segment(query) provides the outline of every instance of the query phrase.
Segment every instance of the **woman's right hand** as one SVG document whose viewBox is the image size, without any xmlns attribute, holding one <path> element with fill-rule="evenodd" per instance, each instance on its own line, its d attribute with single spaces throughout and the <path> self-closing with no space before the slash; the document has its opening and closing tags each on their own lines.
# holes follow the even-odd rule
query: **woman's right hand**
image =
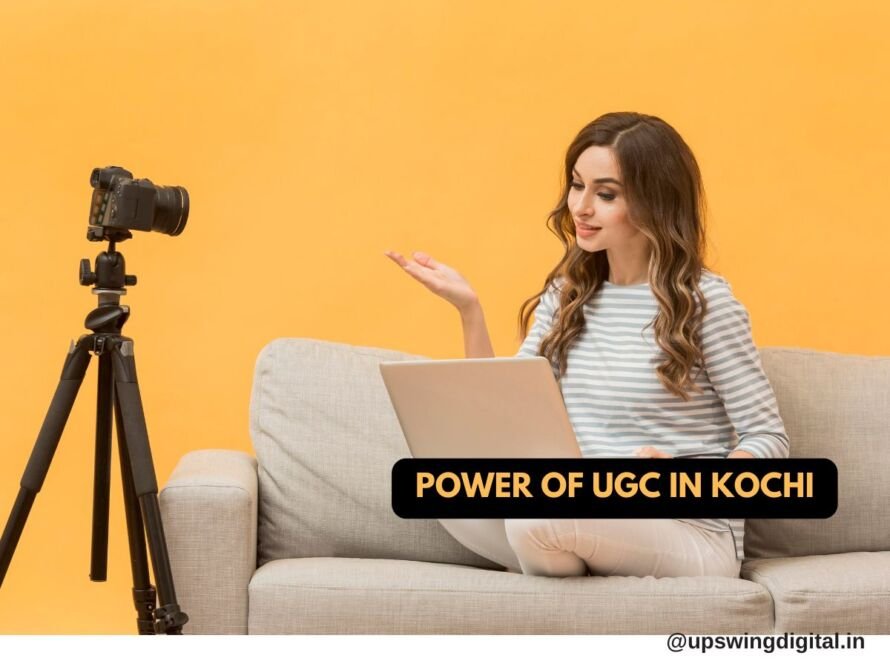
<svg viewBox="0 0 890 664">
<path fill-rule="evenodd" d="M 478 297 L 466 279 L 451 267 L 435 260 L 429 255 L 419 251 L 413 252 L 414 261 L 409 261 L 396 251 L 385 251 L 386 255 L 405 270 L 409 274 L 435 294 L 443 298 L 456 307 L 462 313 L 478 302 Z"/>
</svg>

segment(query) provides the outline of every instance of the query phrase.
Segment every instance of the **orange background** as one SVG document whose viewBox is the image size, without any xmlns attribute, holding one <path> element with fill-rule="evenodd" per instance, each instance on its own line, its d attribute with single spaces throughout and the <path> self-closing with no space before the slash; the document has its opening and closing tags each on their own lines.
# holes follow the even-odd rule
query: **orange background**
<svg viewBox="0 0 890 664">
<path fill-rule="evenodd" d="M 92 168 L 116 163 L 157 184 L 186 186 L 193 201 L 187 227 L 179 238 L 145 232 L 119 246 L 139 283 L 122 299 L 133 311 L 123 332 L 134 339 L 139 377 L 159 486 L 189 449 L 219 447 L 250 451 L 248 406 L 255 356 L 277 336 L 305 337 L 396 349 L 441 358 L 463 356 L 458 313 L 383 257 L 383 250 L 424 250 L 465 274 L 480 295 L 497 355 L 516 353 L 516 313 L 562 252 L 543 224 L 558 195 L 564 150 L 580 127 L 605 111 L 634 110 L 660 116 L 677 128 L 700 160 L 710 205 L 710 266 L 726 276 L 751 314 L 756 344 L 793 346 L 856 354 L 889 354 L 886 183 L 890 170 L 888 4 L 871 2 L 682 1 L 480 3 L 446 0 L 359 2 L 41 2 L 0 4 L 0 146 L 0 211 L 4 357 L 0 432 L 0 527 L 5 523 L 71 341 L 84 333 L 83 319 L 98 301 L 78 280 L 79 261 L 106 248 L 85 240 Z M 0 593 L 0 633 L 135 633 L 117 453 L 113 457 L 108 583 L 88 581 L 97 366 L 94 358 Z"/>
</svg>

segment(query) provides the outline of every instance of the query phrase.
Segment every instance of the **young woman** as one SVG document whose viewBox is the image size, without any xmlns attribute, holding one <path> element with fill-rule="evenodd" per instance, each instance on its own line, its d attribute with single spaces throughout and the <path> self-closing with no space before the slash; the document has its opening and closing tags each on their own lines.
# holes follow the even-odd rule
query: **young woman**
<svg viewBox="0 0 890 664">
<path fill-rule="evenodd" d="M 747 309 L 734 296 L 727 281 L 705 267 L 704 196 L 699 167 L 689 147 L 671 126 L 655 116 L 624 112 L 604 114 L 583 128 L 569 146 L 565 160 L 565 187 L 546 224 L 564 246 L 566 253 L 546 277 L 542 290 L 522 305 L 518 321 L 523 340 L 517 356 L 544 356 L 550 361 L 584 457 L 657 457 L 690 456 L 738 458 L 788 457 L 789 443 L 773 392 L 754 346 Z M 502 538 L 480 521 L 442 523 L 466 546 L 512 570 L 541 575 L 704 576 L 738 576 L 743 556 L 743 519 L 505 519 Z M 480 302 L 468 282 L 454 269 L 419 251 L 411 262 L 395 252 L 386 252 L 403 270 L 460 310 L 467 357 L 494 357 Z M 533 310 L 535 323 L 525 337 Z"/>
</svg>

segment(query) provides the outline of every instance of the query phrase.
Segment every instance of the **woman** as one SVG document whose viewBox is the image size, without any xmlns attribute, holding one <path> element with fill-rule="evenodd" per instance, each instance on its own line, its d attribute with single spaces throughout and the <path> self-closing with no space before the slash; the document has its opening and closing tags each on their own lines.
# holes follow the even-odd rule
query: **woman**
<svg viewBox="0 0 890 664">
<path fill-rule="evenodd" d="M 584 457 L 657 457 L 690 456 L 738 458 L 788 457 L 789 443 L 770 384 L 761 367 L 746 309 L 734 296 L 727 281 L 704 267 L 704 196 L 699 167 L 689 147 L 672 127 L 655 116 L 623 112 L 605 114 L 584 127 L 569 146 L 565 161 L 566 184 L 556 208 L 549 214 L 548 227 L 566 248 L 563 257 L 546 278 L 542 290 L 522 305 L 518 321 L 523 336 L 533 310 L 535 322 L 516 355 L 546 357 L 551 363 Z M 697 576 L 706 575 L 737 577 L 744 557 L 743 519 L 505 519 L 504 537 L 492 536 L 480 521 L 442 522 L 464 545 L 514 570 L 541 575 Z M 458 308 L 462 319 L 467 357 L 494 357 L 480 302 L 470 285 L 457 271 L 418 251 L 411 262 L 395 252 L 387 252 L 406 272 Z"/>
</svg>

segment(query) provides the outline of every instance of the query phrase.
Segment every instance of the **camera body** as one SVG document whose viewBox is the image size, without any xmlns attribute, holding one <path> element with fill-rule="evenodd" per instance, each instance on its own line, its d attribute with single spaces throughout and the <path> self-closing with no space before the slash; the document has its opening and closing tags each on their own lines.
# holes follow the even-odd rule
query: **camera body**
<svg viewBox="0 0 890 664">
<path fill-rule="evenodd" d="M 110 166 L 105 168 L 95 168 L 91 174 L 90 183 L 94 190 L 91 205 L 87 238 L 92 241 L 110 240 L 117 241 L 132 237 L 130 230 L 159 232 L 175 236 L 183 231 L 187 221 L 189 209 L 189 197 L 184 187 L 154 185 L 149 179 L 133 179 L 132 173 L 118 166 Z"/>
</svg>

